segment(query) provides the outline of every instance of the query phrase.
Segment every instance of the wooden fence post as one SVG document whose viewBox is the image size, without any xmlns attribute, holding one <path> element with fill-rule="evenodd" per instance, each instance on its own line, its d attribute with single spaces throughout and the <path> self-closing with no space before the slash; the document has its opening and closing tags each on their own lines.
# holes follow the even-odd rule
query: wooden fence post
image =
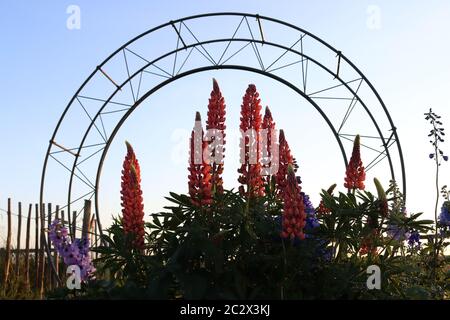
<svg viewBox="0 0 450 320">
<path fill-rule="evenodd" d="M 98 245 L 98 233 L 97 220 L 95 219 L 94 227 L 95 237 L 95 247 L 99 246 Z M 95 252 L 95 259 L 98 259 L 98 252 Z"/>
<path fill-rule="evenodd" d="M 29 207 L 28 216 L 27 218 L 26 237 L 25 266 L 25 286 L 27 291 L 31 290 L 30 289 L 30 271 L 29 273 L 30 261 L 29 257 L 30 253 L 30 230 L 31 224 L 32 208 L 32 204 L 30 204 Z"/>
<path fill-rule="evenodd" d="M 40 212 L 40 219 L 41 223 L 40 234 L 40 250 L 39 259 L 40 263 L 39 268 L 39 294 L 41 299 L 42 299 L 44 295 L 44 291 L 45 269 L 45 256 L 44 252 L 45 242 L 45 204 L 42 204 Z"/>
<path fill-rule="evenodd" d="M 46 288 L 50 290 L 52 290 L 53 286 L 53 277 L 54 279 L 53 272 L 52 268 L 50 264 L 51 263 L 47 263 L 46 270 L 45 272 L 47 276 L 46 277 Z M 48 205 L 47 214 L 47 230 L 49 230 L 51 226 L 51 223 L 53 219 L 52 214 L 52 204 L 48 202 L 47 207 Z M 47 233 L 46 231 L 45 236 L 47 243 L 48 248 L 50 253 L 52 252 L 52 246 L 48 231 Z M 48 256 L 47 259 L 51 259 L 51 253 L 49 258 Z"/>
<path fill-rule="evenodd" d="M 73 229 L 72 232 L 72 238 L 75 239 L 76 237 L 76 232 L 77 224 L 76 220 L 77 216 L 77 212 L 75 211 L 73 211 L 72 220 L 72 225 Z"/>
<path fill-rule="evenodd" d="M 84 205 L 84 212 L 82 230 L 82 239 L 89 239 L 89 233 L 91 218 L 91 201 L 89 200 L 85 200 Z"/>
<path fill-rule="evenodd" d="M 39 205 L 35 203 L 35 247 L 34 254 L 35 252 L 34 259 L 35 259 L 34 263 L 35 269 L 35 290 L 38 290 L 39 286 L 39 265 L 40 267 L 39 257 L 40 253 L 39 248 Z"/>
<path fill-rule="evenodd" d="M 91 249 L 94 245 L 95 237 L 94 228 L 95 220 L 95 216 L 93 215 L 90 222 L 89 229 L 89 233 L 90 247 Z M 94 253 L 92 252 L 90 252 L 90 256 L 92 260 L 93 259 Z"/>
<path fill-rule="evenodd" d="M 57 276 L 59 276 L 59 256 L 56 248 L 54 248 L 54 254 L 55 268 L 56 274 L 53 278 L 53 283 L 55 287 L 57 284 Z M 59 211 L 60 211 L 59 205 L 56 205 L 55 217 L 56 221 L 60 219 L 59 215 L 60 215 Z M 61 224 L 64 224 L 61 222 L 60 220 Z"/>
<path fill-rule="evenodd" d="M 16 253 L 15 259 L 16 261 L 16 273 L 16 277 L 17 281 L 19 279 L 20 271 L 20 260 L 21 240 L 21 236 L 22 216 L 22 205 L 20 201 L 18 204 L 18 225 L 17 234 Z"/>
<path fill-rule="evenodd" d="M 71 239 L 74 239 L 74 237 L 72 233 L 73 230 L 72 225 L 71 213 L 68 210 L 67 213 L 67 217 L 68 227 L 69 237 L 70 235 Z"/>
<path fill-rule="evenodd" d="M 7 234 L 6 249 L 5 264 L 4 269 L 3 288 L 6 293 L 9 275 L 11 250 L 11 234 L 12 230 L 11 219 L 11 200 L 12 199 L 8 198 L 7 219 Z"/>
<path fill-rule="evenodd" d="M 59 262 L 60 266 L 59 267 L 59 274 L 63 276 L 63 278 L 66 270 L 65 266 L 63 262 L 63 259 L 60 259 Z M 61 217 L 64 228 L 68 226 L 68 221 L 65 220 L 65 211 L 63 210 L 61 210 Z M 69 238 L 70 236 L 70 225 L 68 230 L 69 232 Z M 70 214 L 68 214 L 68 219 L 70 218 Z"/>
</svg>

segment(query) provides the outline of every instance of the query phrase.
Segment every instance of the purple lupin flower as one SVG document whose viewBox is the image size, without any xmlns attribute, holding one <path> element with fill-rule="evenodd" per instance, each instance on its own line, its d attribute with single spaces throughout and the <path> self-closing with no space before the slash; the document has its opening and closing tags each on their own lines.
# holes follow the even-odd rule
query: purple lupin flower
<svg viewBox="0 0 450 320">
<path fill-rule="evenodd" d="M 49 237 L 53 245 L 57 250 L 64 262 L 67 266 L 76 265 L 80 268 L 81 281 L 93 280 L 95 269 L 90 258 L 89 241 L 87 238 L 80 239 L 76 239 L 71 243 L 67 228 L 64 227 L 59 220 L 55 220 L 51 225 L 49 231 Z"/>
<path fill-rule="evenodd" d="M 307 238 L 311 237 L 311 235 L 307 233 L 309 232 L 316 228 L 320 226 L 320 225 L 315 213 L 315 209 L 310 199 L 310 197 L 303 192 L 301 192 L 302 197 L 303 199 L 305 210 L 306 216 L 307 214 L 306 220 L 305 231 L 307 231 L 306 235 L 306 239 Z"/>
<path fill-rule="evenodd" d="M 440 215 L 439 216 L 439 224 L 444 227 L 449 227 L 450 225 L 450 201 L 446 201 L 442 206 Z"/>
<path fill-rule="evenodd" d="M 419 249 L 421 245 L 420 237 L 420 233 L 417 231 L 413 230 L 407 233 L 408 243 L 409 247 L 412 249 L 416 248 Z"/>
</svg>

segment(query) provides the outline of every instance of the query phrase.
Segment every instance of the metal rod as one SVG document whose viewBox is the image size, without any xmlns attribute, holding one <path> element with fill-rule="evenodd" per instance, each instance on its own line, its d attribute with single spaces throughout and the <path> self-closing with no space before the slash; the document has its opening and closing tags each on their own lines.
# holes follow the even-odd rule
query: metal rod
<svg viewBox="0 0 450 320">
<path fill-rule="evenodd" d="M 67 148 L 66 148 L 63 146 L 57 143 L 53 140 L 51 140 L 50 143 L 51 143 L 58 147 L 64 151 L 69 153 L 75 156 L 76 157 L 80 156 L 79 155 L 79 154 L 74 153 L 74 152 Z"/>
<path fill-rule="evenodd" d="M 178 30 L 175 26 L 175 23 L 172 21 L 170 21 L 170 23 L 177 34 L 179 39 L 180 39 L 182 43 L 185 50 L 187 50 L 187 46 L 182 37 L 181 36 L 180 32 Z"/>
<path fill-rule="evenodd" d="M 263 31 L 261 22 L 259 14 L 256 14 L 256 18 L 258 23 L 260 33 L 262 42 L 262 46 L 264 44 L 265 40 Z"/>
<path fill-rule="evenodd" d="M 340 67 L 341 59 L 341 55 L 342 55 L 341 51 L 338 51 L 336 57 L 338 57 L 337 69 L 335 77 L 335 80 L 338 76 L 339 78 Z"/>
<path fill-rule="evenodd" d="M 105 71 L 99 66 L 96 68 L 109 80 L 118 88 L 119 88 L 119 86 Z"/>
</svg>

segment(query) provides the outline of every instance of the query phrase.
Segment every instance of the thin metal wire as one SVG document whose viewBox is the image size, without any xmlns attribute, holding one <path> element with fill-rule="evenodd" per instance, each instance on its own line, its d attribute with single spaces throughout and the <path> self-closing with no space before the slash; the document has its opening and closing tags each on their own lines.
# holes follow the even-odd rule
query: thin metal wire
<svg viewBox="0 0 450 320">
<path fill-rule="evenodd" d="M 217 64 L 214 59 L 204 47 L 200 42 L 193 32 L 191 30 L 186 24 L 183 19 L 181 22 L 185 27 L 188 31 L 194 38 L 197 42 L 197 44 L 200 44 L 200 46 L 205 52 L 211 60 L 210 61 L 213 65 L 217 65 Z M 185 46 L 186 48 L 186 45 Z"/>
<path fill-rule="evenodd" d="M 177 40 L 176 48 L 176 52 L 174 57 L 174 61 L 172 71 L 172 75 L 173 77 L 175 73 L 176 63 L 177 65 L 178 50 L 180 41 L 181 29 L 182 25 L 180 21 L 178 32 L 177 32 L 179 36 Z"/>
<path fill-rule="evenodd" d="M 294 44 L 290 46 L 288 50 L 286 50 L 267 67 L 266 70 L 269 70 L 270 68 L 271 67 L 290 51 L 296 44 L 302 40 L 305 35 L 302 35 Z M 300 60 L 303 61 L 303 60 L 304 59 Z"/>
<path fill-rule="evenodd" d="M 249 23 L 247 17 L 245 17 L 246 24 L 250 33 L 251 37 L 253 41 L 251 44 L 257 58 L 260 64 L 261 70 L 265 71 L 266 70 L 263 63 L 262 58 L 257 47 L 255 43 L 254 44 L 255 39 L 253 35 L 253 33 Z"/>
<path fill-rule="evenodd" d="M 95 189 L 96 188 L 92 186 L 87 182 L 85 181 L 80 177 L 73 172 L 73 170 L 71 170 L 59 160 L 52 155 L 50 153 L 50 157 L 51 157 L 58 163 L 63 167 L 70 172 L 81 181 L 85 184 L 91 188 Z"/>
<path fill-rule="evenodd" d="M 100 131 L 90 115 L 84 106 L 81 102 L 77 96 L 77 100 L 82 108 L 89 119 L 93 124 L 95 128 L 105 142 L 105 144 L 107 140 L 106 136 L 103 136 L 103 135 Z"/>
<path fill-rule="evenodd" d="M 105 145 L 105 143 L 97 143 L 99 144 L 94 144 L 83 146 L 83 149 L 89 148 L 101 145 Z M 66 150 L 57 150 L 59 151 L 54 151 L 50 153 L 52 154 L 56 154 L 60 153 L 67 152 Z M 68 148 L 67 150 L 73 151 L 78 149 L 78 147 L 73 147 L 75 148 Z"/>
<path fill-rule="evenodd" d="M 220 63 L 228 49 L 232 42 L 232 40 L 230 40 L 227 45 L 225 49 L 221 55 L 220 59 L 219 59 L 218 63 L 220 66 Z M 240 28 L 241 25 L 244 20 L 244 18 L 243 16 L 239 23 L 232 36 L 231 39 L 234 39 L 237 33 Z"/>
<path fill-rule="evenodd" d="M 0 208 L 0 214 L 7 214 L 8 212 L 8 211 L 2 208 Z M 12 212 L 11 211 L 11 215 L 16 217 L 20 217 L 19 214 Z M 45 215 L 43 221 L 44 219 L 44 222 L 48 223 L 48 219 L 47 216 L 49 215 Z M 30 220 L 36 221 L 36 219 L 33 215 L 32 217 L 31 215 Z M 78 231 L 82 231 L 82 227 L 77 227 L 76 230 Z M 22 215 L 21 219 L 28 219 L 28 217 Z M 96 233 L 89 232 L 87 233 L 95 235 L 94 234 Z M 38 218 L 39 222 L 41 221 L 41 218 Z M 66 224 L 67 224 L 67 221 L 62 221 Z M 13 233 L 16 231 L 12 230 L 12 234 Z M 55 212 L 56 214 L 56 211 L 52 213 L 52 216 Z M 11 237 L 15 239 L 17 237 Z M 30 228 L 30 232 L 32 232 L 31 230 Z M 46 230 L 46 228 L 43 229 Z M 55 220 L 51 221 L 52 222 Z"/>
<path fill-rule="evenodd" d="M 273 72 L 284 68 L 289 67 L 296 64 L 301 63 L 305 60 L 307 59 L 303 59 L 298 61 L 297 61 L 281 66 L 271 70 L 266 69 L 267 72 Z"/>
<path fill-rule="evenodd" d="M 78 94 L 77 98 L 86 99 L 88 99 L 101 102 L 106 102 L 106 100 L 101 99 L 87 96 L 79 95 Z M 111 101 L 109 101 L 109 103 L 117 105 L 126 106 L 131 107 L 133 105 L 127 104 Z"/>
<path fill-rule="evenodd" d="M 127 73 L 128 77 L 129 79 L 130 77 L 130 73 L 129 69 L 128 62 L 126 55 L 125 50 L 122 50 L 125 63 Z M 133 97 L 133 101 L 135 104 L 136 100 L 136 99 L 133 88 L 132 81 L 129 81 L 131 92 Z"/>
</svg>

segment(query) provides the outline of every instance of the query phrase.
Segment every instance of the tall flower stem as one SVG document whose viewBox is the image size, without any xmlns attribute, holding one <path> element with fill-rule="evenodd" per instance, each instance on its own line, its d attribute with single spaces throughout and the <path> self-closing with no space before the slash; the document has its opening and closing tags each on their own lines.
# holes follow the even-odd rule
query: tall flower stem
<svg viewBox="0 0 450 320">
<path fill-rule="evenodd" d="M 435 180 L 436 186 L 435 184 L 436 189 L 436 193 L 435 212 L 435 240 L 437 244 L 438 223 L 438 210 L 440 194 L 439 183 L 439 174 L 440 168 L 439 157 L 435 155 L 436 173 Z M 434 137 L 435 145 L 435 154 L 437 155 L 439 151 L 438 144 L 438 137 L 436 136 Z M 436 125 L 437 124 L 433 123 L 433 129 L 436 130 Z"/>
<path fill-rule="evenodd" d="M 425 119 L 432 125 L 432 129 L 428 135 L 428 137 L 433 138 L 430 141 L 434 149 L 434 153 L 430 154 L 429 157 L 434 160 L 436 166 L 435 177 L 436 196 L 435 211 L 435 222 L 433 254 L 434 265 L 432 269 L 432 277 L 435 278 L 438 259 L 439 251 L 441 244 L 439 243 L 438 228 L 439 221 L 438 220 L 438 210 L 440 193 L 439 186 L 439 179 L 441 160 L 448 161 L 448 157 L 440 148 L 440 143 L 444 143 L 445 130 L 442 126 L 441 117 L 432 111 L 431 107 L 429 112 L 425 113 Z"/>
<path fill-rule="evenodd" d="M 439 157 L 437 156 L 439 151 L 438 144 L 438 138 L 436 134 L 434 138 L 435 142 L 435 155 L 436 153 L 435 160 L 436 167 L 435 180 L 436 195 L 435 210 L 435 232 L 433 254 L 434 252 L 434 262 L 432 278 L 435 279 L 435 273 L 438 260 L 439 248 L 438 243 L 439 239 L 438 234 L 438 210 L 440 193 L 439 182 L 440 165 L 439 161 Z M 433 129 L 436 130 L 436 125 L 437 124 L 433 123 Z"/>
</svg>

